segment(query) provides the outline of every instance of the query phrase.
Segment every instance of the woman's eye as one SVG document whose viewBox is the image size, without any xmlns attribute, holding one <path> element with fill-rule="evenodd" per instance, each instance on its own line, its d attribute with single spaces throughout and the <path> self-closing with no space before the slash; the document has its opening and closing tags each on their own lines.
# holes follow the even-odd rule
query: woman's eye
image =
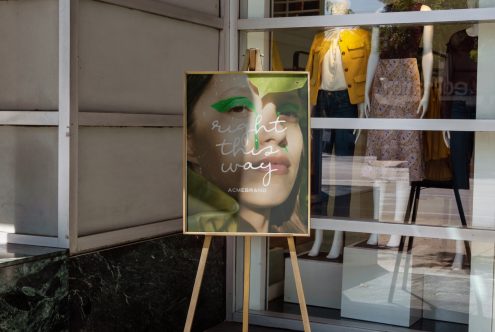
<svg viewBox="0 0 495 332">
<path fill-rule="evenodd" d="M 230 110 L 228 111 L 235 113 L 241 113 L 247 111 L 252 111 L 246 106 L 237 106 L 230 108 Z"/>
<path fill-rule="evenodd" d="M 254 105 L 252 101 L 245 97 L 241 96 L 235 96 L 229 98 L 223 99 L 211 105 L 214 109 L 221 113 L 242 113 L 246 111 L 250 111 L 254 110 Z"/>
</svg>

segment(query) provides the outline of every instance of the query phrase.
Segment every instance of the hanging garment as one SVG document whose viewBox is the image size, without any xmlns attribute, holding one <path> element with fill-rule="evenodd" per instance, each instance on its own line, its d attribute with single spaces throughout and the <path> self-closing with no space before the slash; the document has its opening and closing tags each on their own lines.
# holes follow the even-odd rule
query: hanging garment
<svg viewBox="0 0 495 332">
<path fill-rule="evenodd" d="M 452 101 L 464 101 L 469 106 L 476 106 L 477 72 L 477 67 L 478 37 L 468 35 L 464 29 L 453 34 L 447 44 L 446 60 L 443 78 L 442 95 L 442 114 L 444 118 L 451 118 L 450 111 L 452 107 Z"/>
<path fill-rule="evenodd" d="M 369 116 L 373 118 L 419 118 L 417 111 L 421 97 L 420 77 L 416 57 L 419 51 L 421 38 L 423 31 L 423 26 L 395 27 L 380 27 L 379 45 L 380 59 L 373 80 L 371 91 L 371 107 Z M 424 177 L 424 165 L 422 153 L 422 135 L 421 131 L 399 130 L 369 130 L 366 149 L 366 155 L 375 157 L 379 160 L 398 160 L 405 161 L 408 169 L 410 181 L 421 181 Z M 384 12 L 403 11 L 417 11 L 421 9 L 422 4 L 413 2 L 405 8 L 389 5 L 384 8 Z"/>
<path fill-rule="evenodd" d="M 478 42 L 478 36 L 469 36 L 464 29 L 452 35 L 447 45 L 447 58 L 444 75 L 442 111 L 443 118 L 458 119 L 476 119 L 477 60 Z M 469 189 L 470 167 L 474 144 L 474 132 L 460 132 L 454 131 L 450 133 L 451 164 L 454 186 L 460 189 Z"/>
<path fill-rule="evenodd" d="M 370 38 L 370 33 L 365 30 L 357 28 L 351 29 L 338 29 L 339 33 L 338 44 L 344 70 L 344 74 L 350 101 L 353 104 L 358 104 L 364 102 L 364 94 L 367 65 L 369 55 L 371 47 Z M 332 43 L 324 31 L 315 35 L 311 48 L 306 69 L 310 74 L 310 95 L 311 105 L 315 105 L 317 101 L 318 92 L 321 88 L 322 78 L 322 63 Z"/>
<path fill-rule="evenodd" d="M 419 118 L 417 111 L 421 97 L 420 78 L 416 59 L 408 58 L 406 59 L 381 59 L 378 64 L 371 90 L 371 107 L 369 116 L 373 118 Z M 369 130 L 366 149 L 366 156 L 376 156 L 378 160 L 398 160 L 405 161 L 410 173 L 410 181 L 421 181 L 424 177 L 424 165 L 422 155 L 422 135 L 421 131 L 401 130 Z"/>
<path fill-rule="evenodd" d="M 357 109 L 356 105 L 364 101 L 364 93 L 367 64 L 370 51 L 370 33 L 364 29 L 353 28 L 349 29 L 330 29 L 316 34 L 311 47 L 306 69 L 310 74 L 310 95 L 311 105 L 315 105 L 313 115 L 319 117 L 357 117 Z M 329 134 L 330 142 L 327 146 L 328 150 L 332 148 L 332 141 L 337 143 L 336 149 L 340 154 L 341 148 L 351 150 L 348 155 L 354 155 L 354 141 L 352 131 L 334 131 L 312 130 L 312 166 L 311 189 L 312 195 L 321 196 L 323 138 L 324 134 Z M 343 203 L 344 209 L 348 209 L 348 203 Z M 344 142 L 352 141 L 352 146 Z M 327 89 L 323 91 L 322 84 Z"/>
<path fill-rule="evenodd" d="M 323 58 L 321 66 L 321 77 L 320 90 L 333 91 L 345 90 L 347 87 L 340 48 L 338 43 L 341 29 L 331 29 L 325 30 L 325 40 L 328 40 L 330 43 L 329 47 Z"/>
</svg>

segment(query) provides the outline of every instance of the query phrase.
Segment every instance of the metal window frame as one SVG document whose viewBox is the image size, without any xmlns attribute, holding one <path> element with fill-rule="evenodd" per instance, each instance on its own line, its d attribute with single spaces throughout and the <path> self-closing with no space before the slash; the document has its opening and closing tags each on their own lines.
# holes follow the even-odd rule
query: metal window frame
<svg viewBox="0 0 495 332">
<path fill-rule="evenodd" d="M 347 15 L 330 15 L 268 18 L 258 18 L 238 19 L 238 25 L 239 31 L 249 31 L 306 28 L 316 28 L 339 27 L 388 25 L 410 25 L 414 24 L 419 25 L 448 23 L 485 22 L 495 21 L 495 8 L 475 8 L 470 9 L 434 10 L 426 12 L 408 12 L 374 13 L 366 13 Z"/>
<path fill-rule="evenodd" d="M 223 28 L 220 34 L 219 57 L 219 69 L 225 71 L 235 71 L 239 68 L 238 59 L 239 48 L 238 17 L 240 10 L 238 0 L 220 0 L 221 11 L 221 15 L 223 19 Z M 227 237 L 226 241 L 226 320 L 230 321 L 234 320 L 233 314 L 236 310 L 235 303 L 236 277 L 237 273 L 236 268 L 236 241 L 236 237 Z"/>
<path fill-rule="evenodd" d="M 433 131 L 459 131 L 482 132 L 491 132 L 495 131 L 495 120 L 465 120 L 443 119 L 394 119 L 372 118 L 317 118 L 313 117 L 311 120 L 311 129 L 354 129 L 377 130 L 410 130 Z"/>
</svg>

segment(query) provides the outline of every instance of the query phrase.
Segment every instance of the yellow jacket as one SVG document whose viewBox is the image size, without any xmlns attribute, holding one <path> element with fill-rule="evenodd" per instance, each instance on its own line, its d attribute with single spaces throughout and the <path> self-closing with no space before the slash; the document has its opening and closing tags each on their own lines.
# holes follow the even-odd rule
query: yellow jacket
<svg viewBox="0 0 495 332">
<path fill-rule="evenodd" d="M 340 32 L 339 45 L 342 57 L 345 79 L 348 86 L 349 99 L 352 104 L 358 104 L 364 102 L 364 98 L 367 64 L 371 48 L 370 43 L 371 37 L 368 31 L 361 29 L 345 29 Z M 325 55 L 330 47 L 330 41 L 325 39 L 325 32 L 320 32 L 315 36 L 312 44 L 306 69 L 310 74 L 310 90 L 311 104 L 315 106 L 319 88 L 321 84 L 321 66 Z"/>
</svg>

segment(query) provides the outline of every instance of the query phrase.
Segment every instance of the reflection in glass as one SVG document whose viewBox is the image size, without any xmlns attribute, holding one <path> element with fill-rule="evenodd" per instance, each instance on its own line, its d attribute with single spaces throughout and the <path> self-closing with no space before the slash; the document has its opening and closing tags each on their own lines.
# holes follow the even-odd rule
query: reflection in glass
<svg viewBox="0 0 495 332">
<path fill-rule="evenodd" d="M 427 176 L 421 181 L 411 181 L 411 171 L 406 161 L 402 160 L 379 160 L 373 156 L 366 156 L 366 145 L 368 130 L 363 132 L 356 144 L 354 156 L 338 156 L 334 151 L 324 151 L 321 155 L 321 195 L 319 201 L 314 201 L 312 212 L 313 216 L 335 216 L 335 196 L 350 194 L 350 208 L 348 217 L 354 219 L 373 220 L 391 222 L 403 222 L 410 197 L 411 187 L 418 186 L 422 188 L 417 216 L 417 223 L 430 225 L 461 226 L 459 210 L 453 188 L 458 190 L 468 226 L 472 219 L 473 171 L 474 169 L 472 155 L 460 155 L 447 149 L 448 158 L 430 163 L 426 163 L 425 167 Z M 434 134 L 441 136 L 440 132 L 418 132 L 422 137 L 423 145 L 420 149 L 424 152 L 428 149 L 426 136 Z M 456 169 L 461 165 L 465 165 L 464 173 L 457 175 Z M 336 186 L 351 186 L 348 191 L 337 190 Z M 473 137 L 473 132 L 458 132 L 457 134 Z M 467 187 L 456 187 L 455 183 L 466 183 Z M 442 139 L 437 139 L 438 144 L 445 144 Z M 326 144 L 322 136 L 322 146 Z M 402 216 L 398 220 L 396 214 Z"/>
<path fill-rule="evenodd" d="M 364 130 L 360 133 L 350 129 L 313 129 L 312 192 L 312 215 L 320 218 L 324 229 L 348 223 L 353 231 L 366 221 L 418 224 L 414 229 L 426 229 L 425 225 L 448 227 L 453 236 L 457 234 L 457 228 L 493 229 L 493 172 L 494 134 L 461 131 L 433 132 L 394 130 Z M 310 315 L 341 320 L 344 327 L 348 318 L 405 326 L 418 330 L 436 331 L 440 325 L 447 331 L 480 331 L 485 321 L 491 327 L 493 295 L 483 291 L 493 286 L 493 243 L 467 242 L 449 239 L 409 238 L 384 234 L 376 235 L 364 234 L 315 230 L 314 240 L 299 241 L 300 264 Z M 489 119 L 494 117 L 493 80 L 493 61 L 492 24 L 435 24 L 433 33 L 425 38 L 425 27 L 410 25 L 379 26 L 374 28 L 356 27 L 372 36 L 375 43 L 376 67 L 370 70 L 373 61 L 365 61 L 366 71 L 362 83 L 369 88 L 369 115 L 378 118 L 400 118 L 451 119 Z M 339 42 L 332 44 L 345 29 L 327 29 L 323 31 L 315 29 L 278 30 L 272 33 L 278 59 L 278 68 L 302 70 L 305 62 L 312 79 L 312 117 L 348 118 L 351 123 L 359 114 L 359 102 L 353 102 L 349 91 L 344 52 Z M 297 299 L 291 289 L 290 268 L 283 255 L 284 245 L 270 238 L 270 295 L 269 310 L 299 314 Z M 421 10 L 424 4 L 432 10 L 472 8 L 493 5 L 494 1 L 450 0 L 431 0 L 418 3 L 408 0 L 383 1 L 373 0 L 352 0 L 346 14 Z M 399 322 L 382 320 L 386 313 L 397 313 L 388 307 L 390 302 L 424 311 L 421 318 Z M 349 313 L 361 305 L 381 308 L 375 315 L 366 316 Z M 319 15 L 336 14 L 322 2 Z M 358 45 L 366 59 L 366 41 L 363 37 Z M 277 279 L 287 286 L 284 291 L 276 292 Z M 315 43 L 318 35 L 329 41 L 325 48 L 323 42 Z M 284 265 L 286 274 L 275 277 Z M 422 288 L 412 287 L 415 281 L 421 282 Z M 382 150 L 393 151 L 388 155 L 381 154 Z M 350 301 L 351 306 L 343 307 L 344 301 Z M 407 301 L 400 302 L 401 296 L 409 297 Z M 306 14 L 292 12 L 286 16 Z M 323 74 L 333 79 L 322 80 Z M 380 330 L 380 326 L 374 323 L 373 328 Z"/>
<path fill-rule="evenodd" d="M 324 256 L 312 257 L 305 254 L 310 244 L 306 242 L 299 243 L 301 274 L 310 316 L 335 320 L 339 320 L 339 327 L 352 326 L 351 320 L 367 321 L 375 323 L 368 328 L 380 331 L 390 329 L 389 324 L 408 327 L 416 331 L 476 331 L 476 320 L 489 318 L 489 314 L 483 312 L 480 306 L 489 301 L 490 295 L 484 295 L 475 288 L 481 285 L 481 280 L 487 284 L 493 283 L 493 276 L 485 275 L 480 271 L 472 271 L 470 267 L 476 263 L 466 259 L 461 269 L 451 269 L 456 255 L 455 241 L 414 237 L 414 252 L 400 251 L 393 248 L 382 248 L 378 253 L 366 245 L 368 234 L 349 232 L 346 235 L 346 247 L 342 261 L 328 260 Z M 283 255 L 285 249 L 278 240 L 270 239 L 270 263 L 268 267 L 270 278 L 268 286 L 270 296 L 267 310 L 299 316 L 299 308 L 289 261 Z M 285 282 L 285 288 L 277 290 L 277 282 Z M 493 258 L 486 257 L 485 264 L 493 265 Z M 328 242 L 332 234 L 327 233 L 323 242 Z M 285 275 L 277 272 L 285 266 Z M 473 317 L 474 313 L 478 313 L 480 317 Z M 408 237 L 406 243 L 413 238 Z M 474 301 L 470 303 L 470 295 Z M 480 243 L 473 242 L 473 246 Z"/>
<path fill-rule="evenodd" d="M 326 1 L 312 0 L 272 0 L 272 17 L 310 16 L 319 15 L 327 15 L 330 11 Z M 409 5 L 415 1 L 407 0 L 345 0 L 349 5 L 349 13 L 374 13 L 381 10 L 383 7 L 392 3 L 405 6 Z M 424 0 L 419 2 L 428 6 L 433 10 L 459 9 L 478 8 L 478 0 Z M 487 6 L 494 6 L 490 2 Z M 343 2 L 344 0 L 339 0 Z"/>
<path fill-rule="evenodd" d="M 345 81 L 339 79 L 339 71 L 332 67 L 332 63 L 341 63 L 355 48 L 354 58 L 360 51 L 367 62 L 369 51 L 364 33 L 356 41 L 345 46 L 351 46 L 346 55 L 336 54 L 332 56 L 333 61 L 326 60 L 324 68 L 328 68 L 327 72 L 334 74 L 334 79 L 324 85 L 324 89 L 331 91 L 338 87 L 369 85 L 369 100 L 374 99 L 382 104 L 407 104 L 411 98 L 417 99 L 419 93 L 422 108 L 419 112 L 424 114 L 423 118 L 438 119 L 474 119 L 476 115 L 474 107 L 478 99 L 484 104 L 495 104 L 490 91 L 484 87 L 478 92 L 477 84 L 479 72 L 488 71 L 491 62 L 483 58 L 479 60 L 478 49 L 478 30 L 486 24 L 475 24 L 435 25 L 431 44 L 431 70 L 429 66 L 430 60 L 425 56 L 429 43 L 425 46 L 425 40 L 421 40 L 423 27 L 408 27 L 386 26 L 376 28 L 376 50 L 370 54 L 378 54 L 377 66 L 368 66 L 368 72 L 361 76 L 344 71 Z M 332 31 L 368 31 L 368 28 L 356 28 L 350 29 L 335 28 L 322 31 L 313 29 L 278 31 L 273 33 L 271 68 L 275 70 L 309 70 L 313 77 L 312 100 L 315 105 L 318 90 L 318 77 L 314 72 L 324 73 L 321 67 L 329 46 L 322 43 L 325 38 L 329 41 Z M 406 115 L 393 112 L 375 112 L 374 117 L 398 118 Z M 485 57 L 493 54 L 493 47 L 485 43 Z M 314 60 L 319 57 L 320 68 L 315 69 Z M 399 59 L 411 59 L 399 66 Z M 483 118 L 493 118 L 494 114 L 490 112 Z M 405 73 L 397 72 L 398 68 L 405 68 Z M 340 43 L 337 48 L 343 53 L 342 47 Z M 344 66 L 343 70 L 348 69 L 353 67 Z M 401 41 L 408 39 L 407 44 Z M 403 82 L 397 87 L 397 82 Z M 355 89 L 347 89 L 351 92 Z"/>
<path fill-rule="evenodd" d="M 352 28 L 331 28 L 316 34 L 312 43 L 306 68 L 310 75 L 310 82 L 311 104 L 315 106 L 312 116 L 317 117 L 344 118 L 358 118 L 358 108 L 363 106 L 364 98 L 366 70 L 370 49 L 370 35 L 368 31 L 354 27 Z M 353 156 L 356 137 L 352 130 L 344 129 L 322 131 L 313 131 L 313 162 L 312 193 L 314 198 L 321 196 L 321 150 L 331 151 L 335 148 L 336 155 L 340 157 Z M 334 216 L 341 217 L 348 217 L 350 206 L 349 184 L 336 187 L 340 194 L 336 196 L 334 212 Z M 325 4 L 325 14 L 330 15 L 346 15 L 349 11 L 350 2 L 346 0 L 327 0 Z M 343 244 L 343 232 L 336 232 L 328 258 L 335 259 L 341 255 Z M 309 254 L 311 256 L 318 256 L 320 249 L 323 231 L 317 229 L 315 237 L 315 243 Z M 331 136 L 329 144 L 322 146 L 320 133 Z"/>
</svg>

